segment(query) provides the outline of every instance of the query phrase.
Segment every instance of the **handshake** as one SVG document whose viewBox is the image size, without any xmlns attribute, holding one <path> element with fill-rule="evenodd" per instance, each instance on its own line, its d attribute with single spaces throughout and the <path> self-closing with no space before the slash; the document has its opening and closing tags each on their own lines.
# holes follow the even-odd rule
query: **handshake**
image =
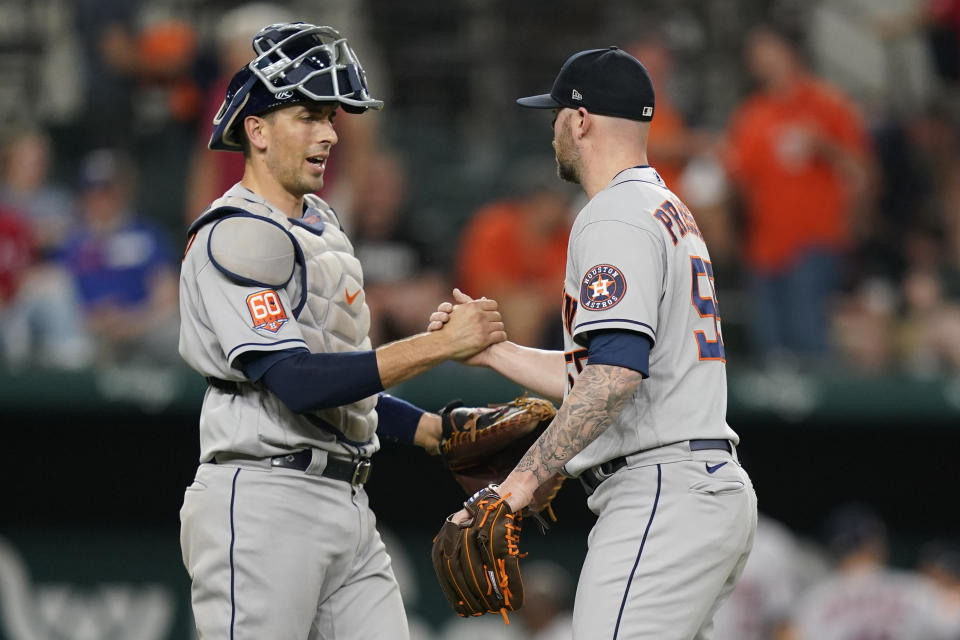
<svg viewBox="0 0 960 640">
<path fill-rule="evenodd" d="M 474 300 L 457 289 L 453 289 L 454 303 L 444 302 L 439 305 L 437 311 L 431 315 L 428 330 L 436 339 L 443 339 L 445 355 L 449 358 L 471 364 L 482 364 L 476 356 L 492 345 L 506 340 L 506 332 L 496 300 L 484 298 Z"/>
</svg>

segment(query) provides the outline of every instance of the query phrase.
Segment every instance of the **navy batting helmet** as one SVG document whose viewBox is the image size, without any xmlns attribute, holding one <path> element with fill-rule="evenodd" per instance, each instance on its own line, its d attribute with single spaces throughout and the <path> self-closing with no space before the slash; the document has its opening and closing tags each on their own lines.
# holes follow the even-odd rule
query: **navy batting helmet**
<svg viewBox="0 0 960 640">
<path fill-rule="evenodd" d="M 208 147 L 213 150 L 236 151 L 243 150 L 235 127 L 247 116 L 260 114 L 284 105 L 303 101 L 324 102 L 338 102 L 344 110 L 353 113 L 361 113 L 370 108 L 381 109 L 384 103 L 371 97 L 367 88 L 364 71 L 356 55 L 345 39 L 334 28 L 298 22 L 269 25 L 253 37 L 253 47 L 257 56 L 234 76 L 228 87 L 225 99 L 213 122 L 214 128 Z"/>
</svg>

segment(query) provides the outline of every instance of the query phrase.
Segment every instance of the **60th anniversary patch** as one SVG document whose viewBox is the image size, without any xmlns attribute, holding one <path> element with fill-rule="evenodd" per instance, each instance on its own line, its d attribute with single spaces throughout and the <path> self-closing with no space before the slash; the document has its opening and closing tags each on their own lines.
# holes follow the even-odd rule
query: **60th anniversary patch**
<svg viewBox="0 0 960 640">
<path fill-rule="evenodd" d="M 626 290 L 626 282 L 621 271 L 612 265 L 602 264 L 591 268 L 581 280 L 580 299 L 581 308 L 594 311 L 600 311 L 608 309 L 619 303 L 624 297 Z"/>
</svg>

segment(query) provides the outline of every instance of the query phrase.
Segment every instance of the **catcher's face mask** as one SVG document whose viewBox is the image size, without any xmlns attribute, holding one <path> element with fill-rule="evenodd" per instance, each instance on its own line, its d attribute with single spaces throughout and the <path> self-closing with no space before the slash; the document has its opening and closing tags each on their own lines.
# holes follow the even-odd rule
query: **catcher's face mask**
<svg viewBox="0 0 960 640">
<path fill-rule="evenodd" d="M 306 101 L 339 103 L 344 110 L 353 113 L 362 113 L 369 108 L 382 109 L 383 102 L 370 97 L 363 69 L 356 55 L 345 39 L 334 28 L 303 23 L 271 24 L 253 37 L 253 48 L 257 56 L 234 76 L 228 88 L 226 98 L 213 122 L 214 128 L 208 147 L 215 150 L 240 151 L 241 147 L 235 127 L 245 116 L 258 115 L 289 103 Z"/>
</svg>

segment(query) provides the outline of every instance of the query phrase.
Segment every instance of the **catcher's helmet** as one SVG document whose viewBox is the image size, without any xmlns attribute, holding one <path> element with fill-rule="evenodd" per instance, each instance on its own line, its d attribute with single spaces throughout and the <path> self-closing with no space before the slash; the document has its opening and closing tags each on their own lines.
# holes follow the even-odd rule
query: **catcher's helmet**
<svg viewBox="0 0 960 640">
<path fill-rule="evenodd" d="M 240 151 L 241 145 L 235 127 L 246 115 L 257 115 L 286 104 L 305 101 L 324 102 L 338 102 L 344 110 L 353 113 L 362 113 L 369 108 L 382 109 L 383 103 L 369 95 L 362 66 L 346 40 L 334 28 L 297 22 L 270 25 L 260 30 L 253 38 L 253 48 L 257 56 L 233 77 L 228 87 L 225 99 L 213 122 L 214 128 L 208 147 L 213 150 Z"/>
</svg>

